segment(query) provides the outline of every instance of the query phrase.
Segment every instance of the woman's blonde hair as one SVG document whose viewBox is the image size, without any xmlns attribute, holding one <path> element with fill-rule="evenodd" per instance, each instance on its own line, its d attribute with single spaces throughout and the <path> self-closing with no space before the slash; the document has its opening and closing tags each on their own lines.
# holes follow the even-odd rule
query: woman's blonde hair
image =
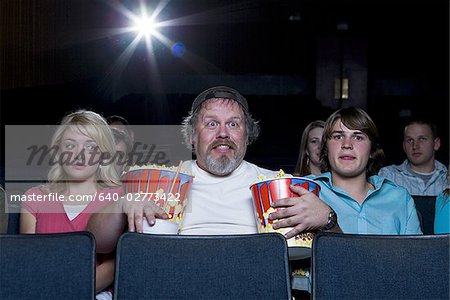
<svg viewBox="0 0 450 300">
<path fill-rule="evenodd" d="M 301 141 L 297 163 L 293 175 L 296 176 L 303 176 L 311 174 L 311 170 L 308 164 L 308 159 L 307 149 L 309 133 L 316 128 L 324 128 L 325 122 L 321 120 L 315 120 L 307 125 L 304 130 L 302 134 Z"/>
<path fill-rule="evenodd" d="M 63 118 L 60 125 L 56 130 L 51 141 L 51 149 L 56 150 L 55 163 L 51 167 L 48 174 L 49 190 L 53 192 L 67 192 L 69 179 L 60 160 L 61 150 L 60 152 L 62 138 L 66 130 L 75 128 L 78 132 L 91 138 L 95 141 L 102 156 L 106 160 L 106 164 L 101 161 L 96 173 L 97 186 L 103 188 L 120 186 L 120 180 L 111 159 L 115 154 L 116 148 L 112 131 L 104 118 L 100 115 L 92 111 L 84 110 L 79 110 L 69 114 Z"/>
</svg>

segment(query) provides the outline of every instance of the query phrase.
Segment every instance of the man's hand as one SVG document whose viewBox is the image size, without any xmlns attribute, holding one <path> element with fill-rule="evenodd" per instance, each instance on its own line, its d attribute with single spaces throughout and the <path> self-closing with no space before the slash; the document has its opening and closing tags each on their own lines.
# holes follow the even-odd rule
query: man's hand
<svg viewBox="0 0 450 300">
<path fill-rule="evenodd" d="M 156 218 L 164 219 L 168 218 L 168 216 L 163 209 L 156 205 L 147 195 L 135 193 L 131 194 L 126 194 L 126 195 L 120 199 L 122 211 L 127 215 L 128 231 L 132 232 L 136 231 L 142 233 L 143 231 L 143 218 L 145 217 L 149 225 L 153 227 Z"/>
<path fill-rule="evenodd" d="M 278 200 L 272 204 L 272 207 L 279 208 L 277 211 L 270 214 L 269 219 L 278 221 L 273 223 L 273 228 L 277 229 L 285 227 L 295 227 L 286 234 L 286 238 L 290 238 L 304 231 L 311 231 L 319 229 L 326 225 L 331 208 L 316 196 L 315 194 L 300 186 L 291 186 L 291 191 L 299 195 L 299 197 L 282 199 Z"/>
</svg>

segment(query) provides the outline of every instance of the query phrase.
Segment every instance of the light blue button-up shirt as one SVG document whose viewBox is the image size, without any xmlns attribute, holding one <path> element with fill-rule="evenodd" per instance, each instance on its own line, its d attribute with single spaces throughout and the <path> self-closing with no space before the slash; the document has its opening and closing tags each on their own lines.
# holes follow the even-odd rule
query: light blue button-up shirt
<svg viewBox="0 0 450 300">
<path fill-rule="evenodd" d="M 378 175 L 382 177 L 386 178 L 400 186 L 406 188 L 411 195 L 424 195 L 435 196 L 444 190 L 447 180 L 447 167 L 435 159 L 435 170 L 430 179 L 426 182 L 415 173 L 411 171 L 408 160 L 406 160 L 400 165 L 391 165 L 380 169 Z"/>
<path fill-rule="evenodd" d="M 443 192 L 437 196 L 436 203 L 435 219 L 434 228 L 434 234 L 450 233 L 450 195 Z"/>
<path fill-rule="evenodd" d="M 375 175 L 370 177 L 368 181 L 376 188 L 373 190 L 369 190 L 364 202 L 360 204 L 350 196 L 347 192 L 340 188 L 332 185 L 331 173 L 327 172 L 313 177 L 315 181 L 319 184 L 321 188 L 319 198 L 334 209 L 338 217 L 338 222 L 340 227 L 344 233 L 363 234 L 384 234 L 388 235 L 405 234 L 422 234 L 418 217 L 413 199 L 406 189 L 398 186 L 390 181 Z"/>
</svg>

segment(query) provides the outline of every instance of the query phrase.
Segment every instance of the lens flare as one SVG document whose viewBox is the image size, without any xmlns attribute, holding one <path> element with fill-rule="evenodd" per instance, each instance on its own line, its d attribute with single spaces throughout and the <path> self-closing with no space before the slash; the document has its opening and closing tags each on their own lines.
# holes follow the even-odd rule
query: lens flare
<svg viewBox="0 0 450 300">
<path fill-rule="evenodd" d="M 183 43 L 177 42 L 179 43 L 176 43 L 171 47 L 171 51 L 173 55 L 173 56 L 178 57 L 182 57 L 184 54 L 186 50 L 185 45 Z"/>
</svg>

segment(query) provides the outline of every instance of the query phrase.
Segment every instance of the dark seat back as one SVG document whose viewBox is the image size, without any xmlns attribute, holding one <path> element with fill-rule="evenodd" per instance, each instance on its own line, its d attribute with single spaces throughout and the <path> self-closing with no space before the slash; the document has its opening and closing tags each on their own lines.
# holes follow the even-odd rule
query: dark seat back
<svg viewBox="0 0 450 300">
<path fill-rule="evenodd" d="M 20 213 L 14 213 L 12 212 L 7 214 L 8 221 L 7 224 L 7 234 L 19 234 L 20 232 Z"/>
<path fill-rule="evenodd" d="M 434 234 L 435 207 L 436 200 L 436 196 L 424 196 L 412 195 L 415 203 L 416 209 L 418 212 L 421 225 L 422 232 L 427 235 Z"/>
<path fill-rule="evenodd" d="M 20 201 L 11 201 L 11 198 L 10 200 L 7 192 L 3 191 L 5 201 L 4 202 L 5 207 L 4 207 L 6 215 L 4 222 L 6 222 L 6 233 L 11 234 L 19 234 L 20 232 L 20 213 L 21 205 Z"/>
<path fill-rule="evenodd" d="M 154 235 L 148 234 L 126 233 L 119 240 L 117 251 L 114 295 L 116 299 L 268 299 L 291 299 L 286 239 L 280 234 L 213 236 Z"/>
<path fill-rule="evenodd" d="M 317 235 L 313 245 L 312 269 L 313 299 L 449 299 L 449 265 L 450 252 L 449 248 L 450 234 L 425 236 L 421 235 L 409 236 L 356 235 L 344 234 L 322 233 Z"/>
<path fill-rule="evenodd" d="M 8 221 L 8 217 L 6 211 L 7 211 L 6 206 L 6 199 L 5 192 L 3 188 L 0 183 L 0 234 L 2 234 L 6 233 L 7 229 Z"/>
<path fill-rule="evenodd" d="M 93 299 L 95 288 L 95 241 L 93 235 L 87 232 L 72 232 L 74 233 L 19 235 L 0 235 L 0 299 Z"/>
</svg>

